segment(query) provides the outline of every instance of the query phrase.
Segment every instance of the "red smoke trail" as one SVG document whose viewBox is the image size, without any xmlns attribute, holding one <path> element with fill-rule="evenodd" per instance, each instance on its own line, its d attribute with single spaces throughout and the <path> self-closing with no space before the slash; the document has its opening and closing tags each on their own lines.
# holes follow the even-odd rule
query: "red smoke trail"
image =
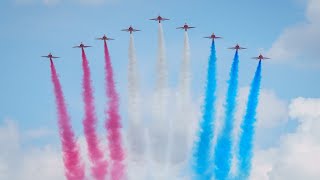
<svg viewBox="0 0 320 180">
<path fill-rule="evenodd" d="M 121 142 L 121 138 L 120 129 L 121 128 L 119 110 L 119 104 L 118 95 L 115 89 L 115 87 L 113 75 L 113 71 L 110 58 L 108 49 L 106 41 L 104 41 L 105 60 L 106 82 L 107 87 L 106 88 L 107 92 L 107 96 L 109 100 L 109 108 L 107 111 L 107 115 L 108 117 L 105 124 L 108 134 L 109 147 L 110 151 L 110 156 L 112 161 L 111 174 L 111 180 L 120 180 L 124 178 L 124 171 L 125 165 L 124 167 L 123 161 L 125 157 L 123 149 Z"/>
<path fill-rule="evenodd" d="M 68 115 L 64 98 L 60 82 L 54 65 L 52 59 L 50 59 L 51 69 L 51 74 L 52 82 L 54 86 L 54 91 L 55 95 L 58 114 L 58 123 L 60 136 L 62 145 L 63 153 L 63 157 L 65 169 L 65 175 L 68 180 L 83 180 L 85 177 L 85 172 L 83 164 L 82 165 L 77 145 L 75 141 L 74 134 L 71 127 L 69 115 Z"/>
<path fill-rule="evenodd" d="M 107 168 L 108 165 L 106 160 L 104 160 L 104 156 L 100 148 L 99 147 L 99 143 L 98 138 L 96 132 L 96 126 L 97 120 L 95 114 L 95 110 L 93 92 L 91 85 L 89 64 L 88 63 L 84 49 L 82 47 L 82 56 L 83 78 L 83 98 L 85 106 L 85 116 L 83 121 L 84 131 L 87 143 L 90 159 L 92 163 L 91 172 L 93 176 L 96 180 L 106 180 Z"/>
</svg>

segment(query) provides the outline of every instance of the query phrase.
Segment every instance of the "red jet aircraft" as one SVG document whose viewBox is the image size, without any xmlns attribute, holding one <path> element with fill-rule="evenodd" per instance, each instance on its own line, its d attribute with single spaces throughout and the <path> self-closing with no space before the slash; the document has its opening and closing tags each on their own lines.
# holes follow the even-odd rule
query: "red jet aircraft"
<svg viewBox="0 0 320 180">
<path fill-rule="evenodd" d="M 244 49 L 248 49 L 246 48 L 241 47 L 237 44 L 236 46 L 228 48 L 229 49 L 235 49 L 236 51 Z"/>
<path fill-rule="evenodd" d="M 195 28 L 195 27 L 188 26 L 186 22 L 185 25 L 181 27 L 177 27 L 176 29 L 184 29 L 186 32 L 188 29 Z"/>
<path fill-rule="evenodd" d="M 161 23 L 161 21 L 170 20 L 166 18 L 164 18 L 159 15 L 157 18 L 153 18 L 149 20 L 159 21 L 157 22 Z"/>
<path fill-rule="evenodd" d="M 84 45 L 81 41 L 81 44 L 79 46 L 75 46 L 72 48 L 83 48 L 81 49 L 85 48 L 90 47 L 92 46 L 88 46 Z"/>
<path fill-rule="evenodd" d="M 122 29 L 121 31 L 131 32 L 129 33 L 132 34 L 132 32 L 140 31 L 142 30 L 135 29 L 131 26 L 127 29 Z"/>
<path fill-rule="evenodd" d="M 214 40 L 215 39 L 219 39 L 223 37 L 220 37 L 216 36 L 213 32 L 211 36 L 208 36 L 203 38 L 208 38 Z"/>
<path fill-rule="evenodd" d="M 40 56 L 42 57 L 49 58 L 51 60 L 55 58 L 61 58 L 59 57 L 54 56 L 50 53 L 46 56 Z"/>
<path fill-rule="evenodd" d="M 257 57 L 253 57 L 252 59 L 263 60 L 269 59 L 271 58 L 265 57 L 261 54 Z"/>
<path fill-rule="evenodd" d="M 105 34 L 104 36 L 100 38 L 96 38 L 96 40 L 105 40 L 103 41 L 110 40 L 115 40 L 111 38 L 108 38 Z"/>
</svg>

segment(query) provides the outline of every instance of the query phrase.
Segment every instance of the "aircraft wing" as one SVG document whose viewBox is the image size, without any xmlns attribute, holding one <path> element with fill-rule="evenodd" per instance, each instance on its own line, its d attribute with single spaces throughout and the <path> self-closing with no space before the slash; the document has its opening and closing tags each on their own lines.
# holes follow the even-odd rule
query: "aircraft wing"
<svg viewBox="0 0 320 180">
<path fill-rule="evenodd" d="M 271 58 L 265 57 L 263 58 L 265 59 L 269 59 Z"/>
<path fill-rule="evenodd" d="M 49 56 L 40 56 L 42 57 L 49 58 Z"/>
<path fill-rule="evenodd" d="M 82 48 L 79 46 L 75 46 L 72 48 Z"/>
<path fill-rule="evenodd" d="M 188 27 L 188 29 L 194 28 L 196 27 Z"/>
<path fill-rule="evenodd" d="M 184 27 L 178 27 L 175 29 L 184 29 Z"/>
<path fill-rule="evenodd" d="M 103 38 L 96 38 L 96 40 L 103 40 Z"/>
<path fill-rule="evenodd" d="M 157 21 L 159 19 L 155 18 L 150 19 L 148 20 L 152 20 Z"/>
<path fill-rule="evenodd" d="M 227 48 L 230 49 L 237 49 L 236 47 L 229 47 L 231 48 Z M 238 49 L 247 49 L 248 48 L 239 47 Z"/>
<path fill-rule="evenodd" d="M 93 46 L 83 46 L 84 48 L 91 47 Z"/>
<path fill-rule="evenodd" d="M 134 29 L 133 30 L 134 32 L 139 31 L 140 31 L 142 30 Z"/>
<path fill-rule="evenodd" d="M 162 20 L 171 20 L 167 18 L 166 18 L 162 18 Z"/>
<path fill-rule="evenodd" d="M 107 40 L 115 40 L 112 38 L 107 38 Z"/>
<path fill-rule="evenodd" d="M 129 29 L 123 29 L 120 31 L 127 31 L 128 33 Z"/>
<path fill-rule="evenodd" d="M 59 57 L 53 56 L 50 58 L 61 58 Z"/>
<path fill-rule="evenodd" d="M 259 59 L 259 57 L 252 57 L 252 59 Z"/>
</svg>

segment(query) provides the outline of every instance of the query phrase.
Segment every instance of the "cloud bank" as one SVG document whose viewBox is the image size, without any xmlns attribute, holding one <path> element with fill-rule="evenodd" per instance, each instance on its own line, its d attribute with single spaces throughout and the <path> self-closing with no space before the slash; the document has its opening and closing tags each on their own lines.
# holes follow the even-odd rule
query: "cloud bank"
<svg viewBox="0 0 320 180">
<path fill-rule="evenodd" d="M 320 175 L 318 163 L 320 160 L 320 117 L 320 99 L 314 99 L 299 98 L 292 100 L 289 106 L 289 112 L 290 118 L 298 120 L 299 124 L 295 132 L 281 136 L 281 142 L 279 147 L 262 150 L 257 151 L 253 164 L 253 171 L 251 179 L 270 180 L 285 180 L 289 179 L 302 180 L 306 179 L 311 180 L 319 179 Z"/>
<path fill-rule="evenodd" d="M 307 2 L 306 17 L 305 21 L 295 25 L 291 27 L 286 28 L 283 32 L 273 44 L 271 48 L 268 53 L 270 57 L 280 62 L 287 62 L 294 63 L 299 65 L 308 66 L 315 66 L 320 68 L 320 63 L 318 53 L 319 49 L 320 37 L 320 0 L 308 0 Z"/>
</svg>

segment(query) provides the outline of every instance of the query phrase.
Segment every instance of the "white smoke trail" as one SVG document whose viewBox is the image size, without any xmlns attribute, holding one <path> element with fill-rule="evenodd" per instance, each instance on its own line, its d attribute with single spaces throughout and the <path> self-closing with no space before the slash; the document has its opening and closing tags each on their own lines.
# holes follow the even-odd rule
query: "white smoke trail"
<svg viewBox="0 0 320 180">
<path fill-rule="evenodd" d="M 190 128 L 192 114 L 191 113 L 191 106 L 190 87 L 190 83 L 191 79 L 190 74 L 190 50 L 188 34 L 189 33 L 185 32 L 184 37 L 183 59 L 182 59 L 180 72 L 179 77 L 179 84 L 177 96 L 177 106 L 176 113 L 177 111 L 176 117 L 172 123 L 172 136 L 170 144 L 170 160 L 172 164 L 177 165 L 182 163 L 186 163 L 188 155 L 190 152 L 190 132 L 189 128 Z"/>
<path fill-rule="evenodd" d="M 156 85 L 154 95 L 154 100 L 152 108 L 153 118 L 149 131 L 149 137 L 151 154 L 153 158 L 155 165 L 159 167 L 159 166 L 165 168 L 160 170 L 167 171 L 168 159 L 168 142 L 169 138 L 168 134 L 169 128 L 169 122 L 167 114 L 168 94 L 168 75 L 166 62 L 164 42 L 163 31 L 161 23 L 159 23 L 158 39 L 158 57 L 156 67 Z"/>
<path fill-rule="evenodd" d="M 164 36 L 163 29 L 161 23 L 159 23 L 158 38 L 158 48 L 159 48 L 158 52 L 157 67 L 156 65 L 157 75 L 156 90 L 164 95 L 167 95 L 168 77 L 167 67 L 166 62 L 166 55 L 164 41 Z"/>
<path fill-rule="evenodd" d="M 189 100 L 190 98 L 190 83 L 191 79 L 190 70 L 190 50 L 189 39 L 187 31 L 185 31 L 184 38 L 184 43 L 183 56 L 183 60 L 181 66 L 180 82 L 179 86 L 180 92 L 182 97 L 185 97 L 185 100 Z"/>
<path fill-rule="evenodd" d="M 146 141 L 145 136 L 146 138 L 146 132 L 145 127 L 142 122 L 141 115 L 141 101 L 139 87 L 139 78 L 138 74 L 136 54 L 135 55 L 134 39 L 132 34 L 130 34 L 129 51 L 128 77 L 128 119 L 129 117 L 128 126 L 128 131 L 127 135 L 129 152 L 128 156 L 129 164 L 129 179 L 143 179 L 145 173 L 146 155 L 145 157 L 146 151 Z"/>
<path fill-rule="evenodd" d="M 176 96 L 176 109 L 175 107 L 176 114 L 173 122 L 172 123 L 172 129 L 170 147 L 170 157 L 171 169 L 177 172 L 181 172 L 189 166 L 189 162 L 192 151 L 191 152 L 194 139 L 194 130 L 196 126 L 197 112 L 196 113 L 197 108 L 195 107 L 191 97 L 191 84 L 190 61 L 190 49 L 188 33 L 185 31 L 184 36 L 183 57 L 181 63 L 179 77 L 179 82 L 177 91 Z M 182 178 L 179 175 L 175 177 Z"/>
</svg>

